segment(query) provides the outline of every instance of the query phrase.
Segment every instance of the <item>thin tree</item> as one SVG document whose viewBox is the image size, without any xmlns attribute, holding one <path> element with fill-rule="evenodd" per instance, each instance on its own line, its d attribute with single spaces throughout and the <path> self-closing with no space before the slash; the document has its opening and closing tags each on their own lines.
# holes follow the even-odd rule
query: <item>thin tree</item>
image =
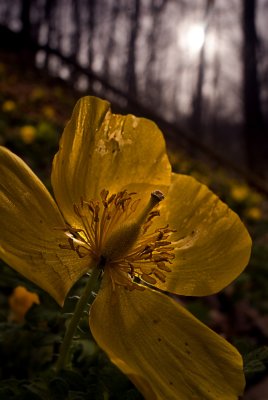
<svg viewBox="0 0 268 400">
<path fill-rule="evenodd" d="M 92 71 L 94 58 L 94 45 L 93 47 L 94 42 L 95 22 L 96 15 L 95 14 L 96 4 L 95 0 L 86 0 L 86 3 L 82 3 L 88 5 L 89 13 L 89 35 L 88 50 L 89 70 Z"/>
<path fill-rule="evenodd" d="M 116 28 L 117 22 L 120 12 L 120 6 L 117 1 L 115 1 L 112 8 L 111 13 L 110 24 L 107 43 L 106 42 L 106 47 L 104 52 L 103 71 L 103 75 L 109 83 L 111 77 L 110 76 L 110 60 L 112 57 L 116 49 L 117 45 L 115 35 L 114 33 Z"/>
<path fill-rule="evenodd" d="M 199 132 L 202 125 L 203 103 L 203 87 L 205 76 L 205 57 L 206 41 L 209 24 L 210 18 L 213 8 L 214 4 L 214 0 L 206 0 L 206 3 L 204 19 L 204 39 L 199 53 L 199 57 L 198 72 L 196 86 L 192 102 L 192 106 L 191 125 L 194 132 Z"/>
<path fill-rule="evenodd" d="M 58 33 L 56 27 L 55 20 L 54 22 L 54 17 L 56 13 L 57 3 L 57 1 L 51 0 L 47 0 L 45 1 L 44 12 L 44 18 L 42 22 L 47 28 L 47 38 L 46 43 L 43 43 L 49 48 L 53 48 L 55 47 L 55 43 L 52 44 L 51 42 L 55 41 L 56 36 L 57 38 L 58 39 Z M 46 53 L 46 55 L 44 63 L 44 68 L 48 69 L 49 62 L 49 58 L 50 58 L 48 53 Z M 58 44 L 58 40 L 57 41 L 57 46 Z"/>
<path fill-rule="evenodd" d="M 70 38 L 71 49 L 70 56 L 76 61 L 77 61 L 78 49 L 79 51 L 80 45 L 81 33 L 80 12 L 80 5 L 81 7 L 79 0 L 72 0 L 71 5 L 72 12 L 72 16 L 74 28 L 72 35 Z"/>
<path fill-rule="evenodd" d="M 21 6 L 21 13 L 20 17 L 21 17 L 22 28 L 20 34 L 25 46 L 26 47 L 30 45 L 31 43 L 31 28 L 30 13 L 32 0 L 23 0 Z"/>
<path fill-rule="evenodd" d="M 128 48 L 128 57 L 126 67 L 126 80 L 127 90 L 128 96 L 135 98 L 137 94 L 137 87 L 136 64 L 136 44 L 138 36 L 139 30 L 140 6 L 141 8 L 140 0 L 135 0 L 133 5 L 133 9 L 131 14 L 130 31 L 129 41 Z"/>
<path fill-rule="evenodd" d="M 267 166 L 268 155 L 267 148 L 268 150 L 267 136 L 265 132 L 264 120 L 261 107 L 260 94 L 260 87 L 258 73 L 258 59 L 257 55 L 258 49 L 258 41 L 255 18 L 256 18 L 257 0 L 242 0 L 242 18 L 243 40 L 242 56 L 243 64 L 243 103 L 244 125 L 244 131 L 247 154 L 249 167 L 255 172 L 261 175 L 265 176 L 265 165 Z"/>
<path fill-rule="evenodd" d="M 146 77 L 145 90 L 146 100 L 151 107 L 157 109 L 161 109 L 162 89 L 162 83 L 157 74 L 158 61 L 157 60 L 157 54 L 159 50 L 159 40 L 161 21 L 161 15 L 164 14 L 165 8 L 168 5 L 166 0 L 159 1 L 155 0 L 151 0 L 150 7 L 150 13 L 152 22 L 150 32 L 148 36 L 148 60 L 146 70 Z"/>
</svg>

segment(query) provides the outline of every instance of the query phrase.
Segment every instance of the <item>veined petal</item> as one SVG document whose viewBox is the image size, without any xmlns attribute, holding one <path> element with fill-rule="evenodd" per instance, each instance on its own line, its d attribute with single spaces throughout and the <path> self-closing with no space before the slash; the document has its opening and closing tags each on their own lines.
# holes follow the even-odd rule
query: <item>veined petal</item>
<svg viewBox="0 0 268 400">
<path fill-rule="evenodd" d="M 137 191 L 147 204 L 151 190 L 159 189 L 165 190 L 170 182 L 170 165 L 166 154 L 164 140 L 161 132 L 153 122 L 130 115 L 125 116 L 112 114 L 109 102 L 93 97 L 84 97 L 77 102 L 70 120 L 65 129 L 60 142 L 60 148 L 54 159 L 52 177 L 52 184 L 56 199 L 67 221 L 73 226 L 79 225 L 73 210 L 73 204 L 80 202 L 81 197 L 86 200 L 98 199 L 100 192 L 104 189 L 109 190 L 112 194 L 124 189 L 130 191 Z"/>
<path fill-rule="evenodd" d="M 218 292 L 230 283 L 243 271 L 249 260 L 251 248 L 251 239 L 246 229 L 240 219 L 235 213 L 204 185 L 189 176 L 173 174 L 171 186 L 166 199 L 162 203 L 161 214 L 159 218 L 155 220 L 160 227 L 168 223 L 171 228 L 177 231 L 171 236 L 171 240 L 175 241 L 175 259 L 171 266 L 172 272 L 166 274 L 166 283 L 158 282 L 157 287 L 174 293 L 197 296 L 208 295 Z"/>
<path fill-rule="evenodd" d="M 93 304 L 90 313 L 90 327 L 93 335 L 100 347 L 107 353 L 110 358 L 133 382 L 147 400 L 190 400 L 235 400 L 242 393 L 244 386 L 244 379 L 241 356 L 229 343 L 208 328 L 189 313 L 186 309 L 164 294 L 148 289 L 144 291 L 135 290 L 129 291 L 119 285 L 114 292 L 106 280 Z"/>
<path fill-rule="evenodd" d="M 63 230 L 66 226 L 56 204 L 43 184 L 22 160 L 4 147 L 0 147 L 0 218 L 1 222 L 0 237 L 0 257 L 14 269 L 49 293 L 59 304 L 63 304 L 65 296 L 76 280 L 88 270 L 90 259 L 80 259 L 74 251 L 61 249 L 59 245 L 69 244 Z"/>
</svg>

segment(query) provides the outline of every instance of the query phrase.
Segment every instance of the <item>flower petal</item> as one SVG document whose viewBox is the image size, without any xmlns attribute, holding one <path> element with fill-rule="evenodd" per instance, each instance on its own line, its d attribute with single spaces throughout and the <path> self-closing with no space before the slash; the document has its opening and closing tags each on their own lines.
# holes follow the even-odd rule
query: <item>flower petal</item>
<svg viewBox="0 0 268 400">
<path fill-rule="evenodd" d="M 129 291 L 122 287 L 117 286 L 114 292 L 108 282 L 105 281 L 92 306 L 90 313 L 90 327 L 93 335 L 100 347 L 107 353 L 110 358 L 133 382 L 138 388 L 146 399 L 193 400 L 235 400 L 242 393 L 244 385 L 244 379 L 241 356 L 229 343 L 205 326 L 180 305 L 164 294 L 148 289 L 144 291 L 135 290 Z"/>
<path fill-rule="evenodd" d="M 249 260 L 251 248 L 251 239 L 244 225 L 235 213 L 204 185 L 189 176 L 173 174 L 172 181 L 166 200 L 162 202 L 161 215 L 157 221 L 157 225 L 164 226 L 168 223 L 171 229 L 177 229 L 170 239 L 175 241 L 175 259 L 171 266 L 172 272 L 166 274 L 166 283 L 157 283 L 158 288 L 183 295 L 192 295 L 197 296 L 215 293 L 228 285 L 242 272 Z"/>
<path fill-rule="evenodd" d="M 90 259 L 80 259 L 74 251 L 62 249 L 58 246 L 68 244 L 67 238 L 63 231 L 66 226 L 56 204 L 43 184 L 22 160 L 4 147 L 0 147 L 0 218 L 1 222 L 0 237 L 0 257 L 13 268 L 27 278 L 48 292 L 61 305 L 67 293 L 75 281 L 88 270 Z"/>
<path fill-rule="evenodd" d="M 73 204 L 78 203 L 81 197 L 86 200 L 98 199 L 101 190 L 105 189 L 114 194 L 123 189 L 141 192 L 147 203 L 152 190 L 167 188 L 170 182 L 170 165 L 165 150 L 165 143 L 161 132 L 153 122 L 130 115 L 125 116 L 112 114 L 109 102 L 93 97 L 84 97 L 77 102 L 71 118 L 64 131 L 60 144 L 60 148 L 54 159 L 52 177 L 52 184 L 56 199 L 64 216 L 72 226 L 80 226 L 73 211 Z"/>
</svg>

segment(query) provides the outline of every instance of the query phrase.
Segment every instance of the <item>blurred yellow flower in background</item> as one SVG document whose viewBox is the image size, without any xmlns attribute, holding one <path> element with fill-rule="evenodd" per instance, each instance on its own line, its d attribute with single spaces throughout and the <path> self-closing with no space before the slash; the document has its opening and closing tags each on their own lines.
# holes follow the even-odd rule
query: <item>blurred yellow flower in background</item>
<svg viewBox="0 0 268 400">
<path fill-rule="evenodd" d="M 59 151 L 53 161 L 52 184 L 57 204 L 41 182 L 23 161 L 5 148 L 0 147 L 0 216 L 1 220 L 0 243 L 0 255 L 9 265 L 48 292 L 61 306 L 72 286 L 86 271 L 103 277 L 99 292 L 90 309 L 89 325 L 95 340 L 111 359 L 134 383 L 146 399 L 168 399 L 172 400 L 207 399 L 235 400 L 243 392 L 244 380 L 242 360 L 235 348 L 195 318 L 184 307 L 162 292 L 191 296 L 209 295 L 223 289 L 240 274 L 250 258 L 251 240 L 239 217 L 205 186 L 189 176 L 172 174 L 162 134 L 154 123 L 146 119 L 112 114 L 109 103 L 94 97 L 85 97 L 78 102 L 61 138 Z"/>
<path fill-rule="evenodd" d="M 29 144 L 33 143 L 36 138 L 36 135 L 37 131 L 35 127 L 31 125 L 26 125 L 22 127 L 21 127 L 19 131 L 20 136 L 24 143 Z"/>
<path fill-rule="evenodd" d="M 32 90 L 30 94 L 30 96 L 31 100 L 36 101 L 41 100 L 46 97 L 47 91 L 42 87 L 35 86 Z"/>
<path fill-rule="evenodd" d="M 246 200 L 248 197 L 250 193 L 249 187 L 247 185 L 241 184 L 237 184 L 232 187 L 230 191 L 231 197 L 238 202 L 242 202 Z"/>
<path fill-rule="evenodd" d="M 55 117 L 55 113 L 54 109 L 50 106 L 47 105 L 42 108 L 42 113 L 45 117 L 49 119 L 53 119 Z"/>
<path fill-rule="evenodd" d="M 16 103 L 14 101 L 10 100 L 7 100 L 3 102 L 2 106 L 2 110 L 5 112 L 11 112 L 16 109 Z"/>
<path fill-rule="evenodd" d="M 246 208 L 245 214 L 246 218 L 247 218 L 254 221 L 259 221 L 261 220 L 263 216 L 260 207 L 254 206 L 255 207 L 251 207 L 247 209 Z"/>
<path fill-rule="evenodd" d="M 13 291 L 8 300 L 9 302 L 10 311 L 10 315 L 9 319 L 12 321 L 19 323 L 23 322 L 24 320 L 25 315 L 32 306 L 34 304 L 40 304 L 39 296 L 36 293 L 28 291 L 25 287 L 21 286 L 17 286 Z"/>
</svg>

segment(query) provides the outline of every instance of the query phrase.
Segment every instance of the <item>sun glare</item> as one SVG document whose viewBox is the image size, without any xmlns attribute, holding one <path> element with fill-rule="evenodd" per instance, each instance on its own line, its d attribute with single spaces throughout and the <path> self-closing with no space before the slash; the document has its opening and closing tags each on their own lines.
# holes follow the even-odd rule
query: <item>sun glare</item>
<svg viewBox="0 0 268 400">
<path fill-rule="evenodd" d="M 195 53 L 199 51 L 204 43 L 205 37 L 204 27 L 201 25 L 193 25 L 189 27 L 185 33 L 185 46 L 190 52 Z"/>
</svg>

